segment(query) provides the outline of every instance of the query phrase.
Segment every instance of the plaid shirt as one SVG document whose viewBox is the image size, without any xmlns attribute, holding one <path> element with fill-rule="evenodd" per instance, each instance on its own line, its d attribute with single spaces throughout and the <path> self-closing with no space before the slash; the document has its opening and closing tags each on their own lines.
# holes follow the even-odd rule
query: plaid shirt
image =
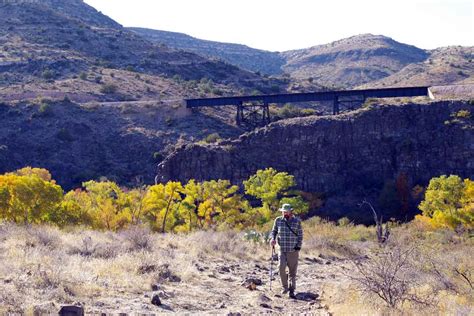
<svg viewBox="0 0 474 316">
<path fill-rule="evenodd" d="M 272 240 L 276 240 L 280 248 L 280 252 L 290 252 L 295 251 L 295 247 L 301 248 L 302 244 L 303 236 L 303 232 L 300 219 L 293 216 L 291 219 L 287 220 L 282 216 L 276 218 L 273 227 L 271 234 Z M 288 224 L 291 228 L 297 235 L 296 235 L 288 228 Z"/>
</svg>

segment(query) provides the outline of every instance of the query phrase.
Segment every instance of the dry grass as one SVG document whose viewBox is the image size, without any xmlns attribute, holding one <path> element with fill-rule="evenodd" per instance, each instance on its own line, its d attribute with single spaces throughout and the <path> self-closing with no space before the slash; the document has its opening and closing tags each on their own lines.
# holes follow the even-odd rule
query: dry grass
<svg viewBox="0 0 474 316">
<path fill-rule="evenodd" d="M 152 234 L 148 229 L 137 227 L 118 233 L 91 231 L 78 228 L 67 231 L 60 231 L 55 228 L 43 226 L 22 227 L 11 224 L 0 224 L 0 287 L 0 314 L 7 312 L 25 312 L 45 302 L 69 303 L 84 302 L 88 307 L 98 300 L 119 297 L 124 300 L 139 296 L 151 290 L 153 284 L 163 285 L 172 282 L 185 282 L 189 284 L 198 282 L 201 272 L 200 267 L 211 263 L 216 260 L 246 260 L 252 257 L 262 258 L 263 254 L 262 246 L 242 241 L 239 234 L 232 232 L 197 232 L 186 235 L 168 235 Z"/>
<path fill-rule="evenodd" d="M 319 294 L 317 305 L 281 303 L 268 288 L 269 245 L 242 240 L 242 233 L 230 231 L 222 232 L 198 231 L 188 234 L 155 234 L 143 227 L 135 227 L 116 233 L 92 231 L 77 227 L 61 231 L 53 227 L 41 226 L 24 227 L 6 223 L 0 224 L 0 314 L 11 313 L 55 312 L 60 304 L 84 304 L 88 313 L 113 312 L 160 313 L 165 311 L 220 314 L 235 311 L 265 312 L 259 301 L 262 294 L 270 297 L 274 311 L 311 313 L 324 316 L 327 310 L 339 314 L 353 313 L 374 315 L 403 314 L 418 314 L 420 309 L 416 301 L 404 300 L 391 307 L 375 295 L 361 288 L 357 279 L 359 271 L 352 262 L 358 261 L 365 267 L 372 267 L 375 272 L 386 253 L 414 249 L 408 265 L 403 267 L 403 280 L 411 286 L 405 294 L 410 295 L 414 293 L 424 298 L 428 295 L 431 300 L 421 308 L 422 313 L 467 315 L 473 312 L 473 291 L 468 281 L 472 281 L 473 264 L 472 259 L 474 244 L 472 239 L 456 235 L 448 231 L 424 232 L 414 225 L 393 226 L 389 243 L 383 248 L 376 245 L 375 228 L 349 224 L 337 225 L 314 218 L 304 222 L 305 239 L 300 258 L 299 279 L 301 290 Z M 264 284 L 256 291 L 250 291 L 240 285 L 246 277 L 262 278 Z M 157 292 L 166 304 L 161 308 L 151 305 L 151 296 Z M 278 281 L 273 286 L 278 289 Z"/>
</svg>

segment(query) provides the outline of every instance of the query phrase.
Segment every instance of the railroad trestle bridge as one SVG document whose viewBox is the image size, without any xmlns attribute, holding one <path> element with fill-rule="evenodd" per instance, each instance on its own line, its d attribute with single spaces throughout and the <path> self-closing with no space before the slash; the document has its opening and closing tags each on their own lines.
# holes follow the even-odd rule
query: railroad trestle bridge
<svg viewBox="0 0 474 316">
<path fill-rule="evenodd" d="M 304 102 L 332 102 L 332 115 L 339 114 L 343 106 L 349 104 L 349 108 L 354 109 L 353 104 L 356 103 L 360 106 L 369 98 L 385 98 L 404 97 L 427 96 L 432 97 L 428 87 L 424 86 L 422 87 L 408 87 L 354 90 L 347 90 L 301 93 L 262 95 L 241 96 L 212 98 L 186 99 L 184 101 L 187 108 L 214 107 L 231 105 L 236 107 L 236 123 L 240 125 L 244 124 L 263 125 L 271 122 L 269 104 L 275 104 L 293 103 Z"/>
</svg>

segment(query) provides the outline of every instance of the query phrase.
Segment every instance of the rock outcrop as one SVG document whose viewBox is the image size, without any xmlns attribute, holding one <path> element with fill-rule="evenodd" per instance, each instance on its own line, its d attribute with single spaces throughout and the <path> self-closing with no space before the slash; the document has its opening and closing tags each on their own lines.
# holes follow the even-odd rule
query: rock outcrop
<svg viewBox="0 0 474 316">
<path fill-rule="evenodd" d="M 472 114 L 473 106 L 468 102 L 445 101 L 422 104 L 376 105 L 350 113 L 336 116 L 298 118 L 274 123 L 249 133 L 244 134 L 237 139 L 214 145 L 189 145 L 173 153 L 158 166 L 158 179 L 162 181 L 173 180 L 188 181 L 191 177 L 198 180 L 219 179 L 228 179 L 238 184 L 260 169 L 271 167 L 294 175 L 299 189 L 310 192 L 324 193 L 328 196 L 366 196 L 380 191 L 386 181 L 391 181 L 404 172 L 411 187 L 417 184 L 426 185 L 430 178 L 444 174 L 455 174 L 465 177 L 474 177 L 474 125 L 472 116 L 458 111 L 465 110 Z"/>
</svg>

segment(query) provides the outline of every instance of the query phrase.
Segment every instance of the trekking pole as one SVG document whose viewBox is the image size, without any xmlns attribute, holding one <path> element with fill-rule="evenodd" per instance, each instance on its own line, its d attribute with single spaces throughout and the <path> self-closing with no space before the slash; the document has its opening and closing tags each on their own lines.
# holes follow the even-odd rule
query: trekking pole
<svg viewBox="0 0 474 316">
<path fill-rule="evenodd" d="M 273 262 L 275 254 L 275 248 L 273 245 L 272 248 L 271 258 L 270 273 L 270 291 L 272 291 L 272 286 L 273 270 Z"/>
</svg>

